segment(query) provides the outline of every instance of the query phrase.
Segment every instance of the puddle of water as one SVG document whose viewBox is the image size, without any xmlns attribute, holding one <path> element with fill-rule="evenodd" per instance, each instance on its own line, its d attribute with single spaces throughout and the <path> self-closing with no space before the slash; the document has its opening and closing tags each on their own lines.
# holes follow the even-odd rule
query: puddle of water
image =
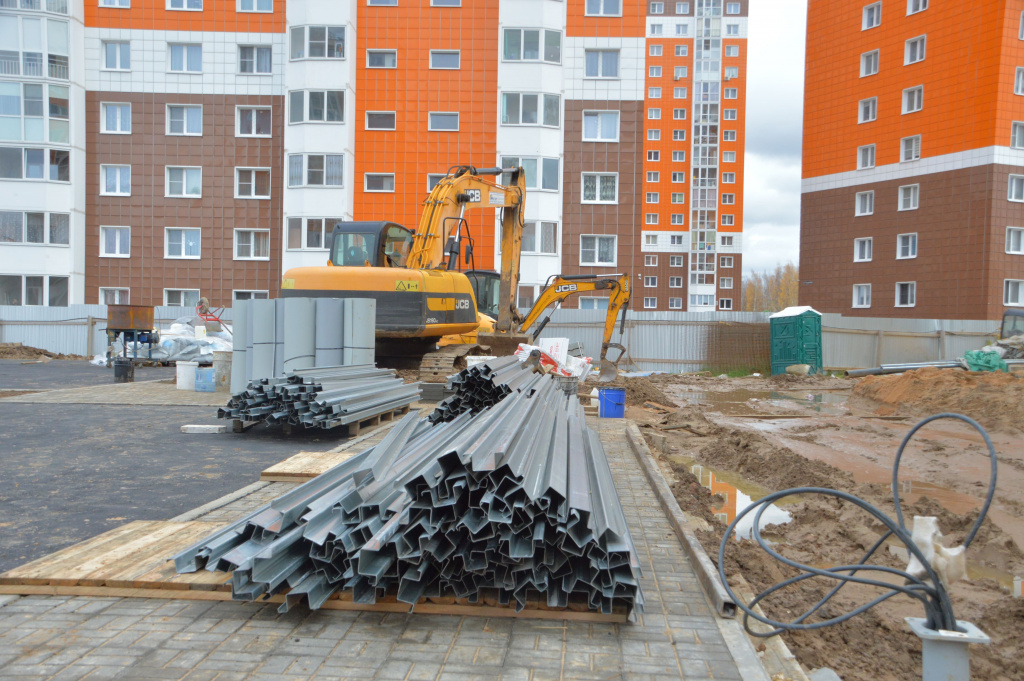
<svg viewBox="0 0 1024 681">
<path fill-rule="evenodd" d="M 739 513 L 768 494 L 766 490 L 733 474 L 714 470 L 697 463 L 693 458 L 673 454 L 670 459 L 689 467 L 691 473 L 699 480 L 701 485 L 722 498 L 721 504 L 712 508 L 719 520 L 727 525 L 733 521 Z M 792 515 L 777 504 L 770 504 L 762 516 L 760 526 L 761 531 L 768 525 L 789 523 Z M 734 531 L 736 539 L 744 538 L 751 539 L 755 513 L 751 513 L 743 518 Z M 798 497 L 786 498 L 781 505 L 798 502 Z"/>
<path fill-rule="evenodd" d="M 819 413 L 837 415 L 845 414 L 846 395 L 824 392 L 792 393 L 772 391 L 734 390 L 722 392 L 685 392 L 677 393 L 678 397 L 692 404 L 707 407 L 724 415 L 735 416 L 764 415 L 765 412 L 757 408 L 758 401 L 775 407 L 790 409 L 797 406 Z"/>
</svg>

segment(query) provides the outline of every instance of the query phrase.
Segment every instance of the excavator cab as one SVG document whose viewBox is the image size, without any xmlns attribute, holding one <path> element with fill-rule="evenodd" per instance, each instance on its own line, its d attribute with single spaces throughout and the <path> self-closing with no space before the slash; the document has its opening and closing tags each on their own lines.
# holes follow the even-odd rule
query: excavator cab
<svg viewBox="0 0 1024 681">
<path fill-rule="evenodd" d="M 471 283 L 479 312 L 492 318 L 497 319 L 499 307 L 499 299 L 500 275 L 496 272 L 484 270 L 469 270 L 464 273 Z"/>
<path fill-rule="evenodd" d="M 336 266 L 404 267 L 411 247 L 414 233 L 410 230 L 396 223 L 382 221 L 378 222 L 337 222 L 331 234 L 331 250 L 330 264 Z"/>
<path fill-rule="evenodd" d="M 1000 339 L 1004 339 L 1020 335 L 1024 335 L 1024 309 L 1011 309 L 1004 312 L 1000 334 Z"/>
</svg>

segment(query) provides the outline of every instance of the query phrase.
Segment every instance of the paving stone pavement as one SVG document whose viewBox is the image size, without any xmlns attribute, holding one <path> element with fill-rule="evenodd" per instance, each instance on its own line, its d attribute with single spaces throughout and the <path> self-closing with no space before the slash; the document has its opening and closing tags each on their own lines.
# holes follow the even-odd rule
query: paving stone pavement
<svg viewBox="0 0 1024 681">
<path fill-rule="evenodd" d="M 642 581 L 646 604 L 636 623 L 617 624 L 427 615 L 294 610 L 281 616 L 274 605 L 236 603 L 81 597 L 0 597 L 0 679 L 129 679 L 238 680 L 382 679 L 454 681 L 477 679 L 540 681 L 551 679 L 627 679 L 641 681 L 676 679 L 741 679 L 740 673 L 686 557 L 625 441 L 623 421 L 593 421 L 599 428 L 644 573 Z"/>
</svg>

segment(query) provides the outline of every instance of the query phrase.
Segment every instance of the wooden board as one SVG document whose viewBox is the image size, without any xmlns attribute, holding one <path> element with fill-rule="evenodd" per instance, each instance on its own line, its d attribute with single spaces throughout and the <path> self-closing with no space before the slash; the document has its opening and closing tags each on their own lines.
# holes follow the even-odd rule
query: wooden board
<svg viewBox="0 0 1024 681">
<path fill-rule="evenodd" d="M 363 450 L 362 448 L 355 447 L 341 452 L 320 452 L 304 451 L 297 454 L 262 471 L 259 480 L 267 482 L 303 482 L 319 475 Z"/>
<path fill-rule="evenodd" d="M 68 595 L 231 601 L 230 574 L 203 570 L 194 573 L 176 574 L 172 556 L 223 526 L 215 522 L 135 521 L 65 549 L 0 574 L 0 594 L 29 595 Z M 422 599 L 415 607 L 415 613 L 601 622 L 626 622 L 627 616 L 623 609 L 608 615 L 581 609 L 577 603 L 568 609 L 550 609 L 543 601 L 529 602 L 526 610 L 517 613 L 513 606 L 500 606 L 487 601 L 475 605 L 461 599 L 445 598 L 441 599 Z M 374 604 L 353 603 L 350 591 L 333 595 L 323 604 L 322 609 L 403 613 L 411 611 L 410 605 L 388 596 Z M 274 603 L 284 602 L 283 594 L 266 599 Z"/>
</svg>

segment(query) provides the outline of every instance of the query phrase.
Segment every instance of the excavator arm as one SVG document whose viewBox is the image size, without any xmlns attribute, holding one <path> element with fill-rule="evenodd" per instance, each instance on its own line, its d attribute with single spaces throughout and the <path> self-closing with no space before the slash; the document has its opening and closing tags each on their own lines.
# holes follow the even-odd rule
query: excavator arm
<svg viewBox="0 0 1024 681">
<path fill-rule="evenodd" d="M 622 315 L 620 335 L 624 329 L 626 312 L 630 298 L 630 284 L 628 275 L 622 274 L 613 275 L 555 275 L 550 278 L 538 299 L 524 319 L 519 324 L 520 329 L 527 332 L 540 320 L 532 334 L 532 338 L 537 338 L 550 319 L 550 314 L 541 320 L 541 316 L 551 305 L 560 303 L 570 296 L 592 291 L 609 291 L 609 299 L 600 358 L 600 382 L 609 382 L 617 376 L 617 365 L 625 355 L 625 346 L 611 341 L 615 328 L 615 324 L 621 309 Z M 608 349 L 616 349 L 620 352 L 614 361 L 607 360 Z"/>
</svg>

